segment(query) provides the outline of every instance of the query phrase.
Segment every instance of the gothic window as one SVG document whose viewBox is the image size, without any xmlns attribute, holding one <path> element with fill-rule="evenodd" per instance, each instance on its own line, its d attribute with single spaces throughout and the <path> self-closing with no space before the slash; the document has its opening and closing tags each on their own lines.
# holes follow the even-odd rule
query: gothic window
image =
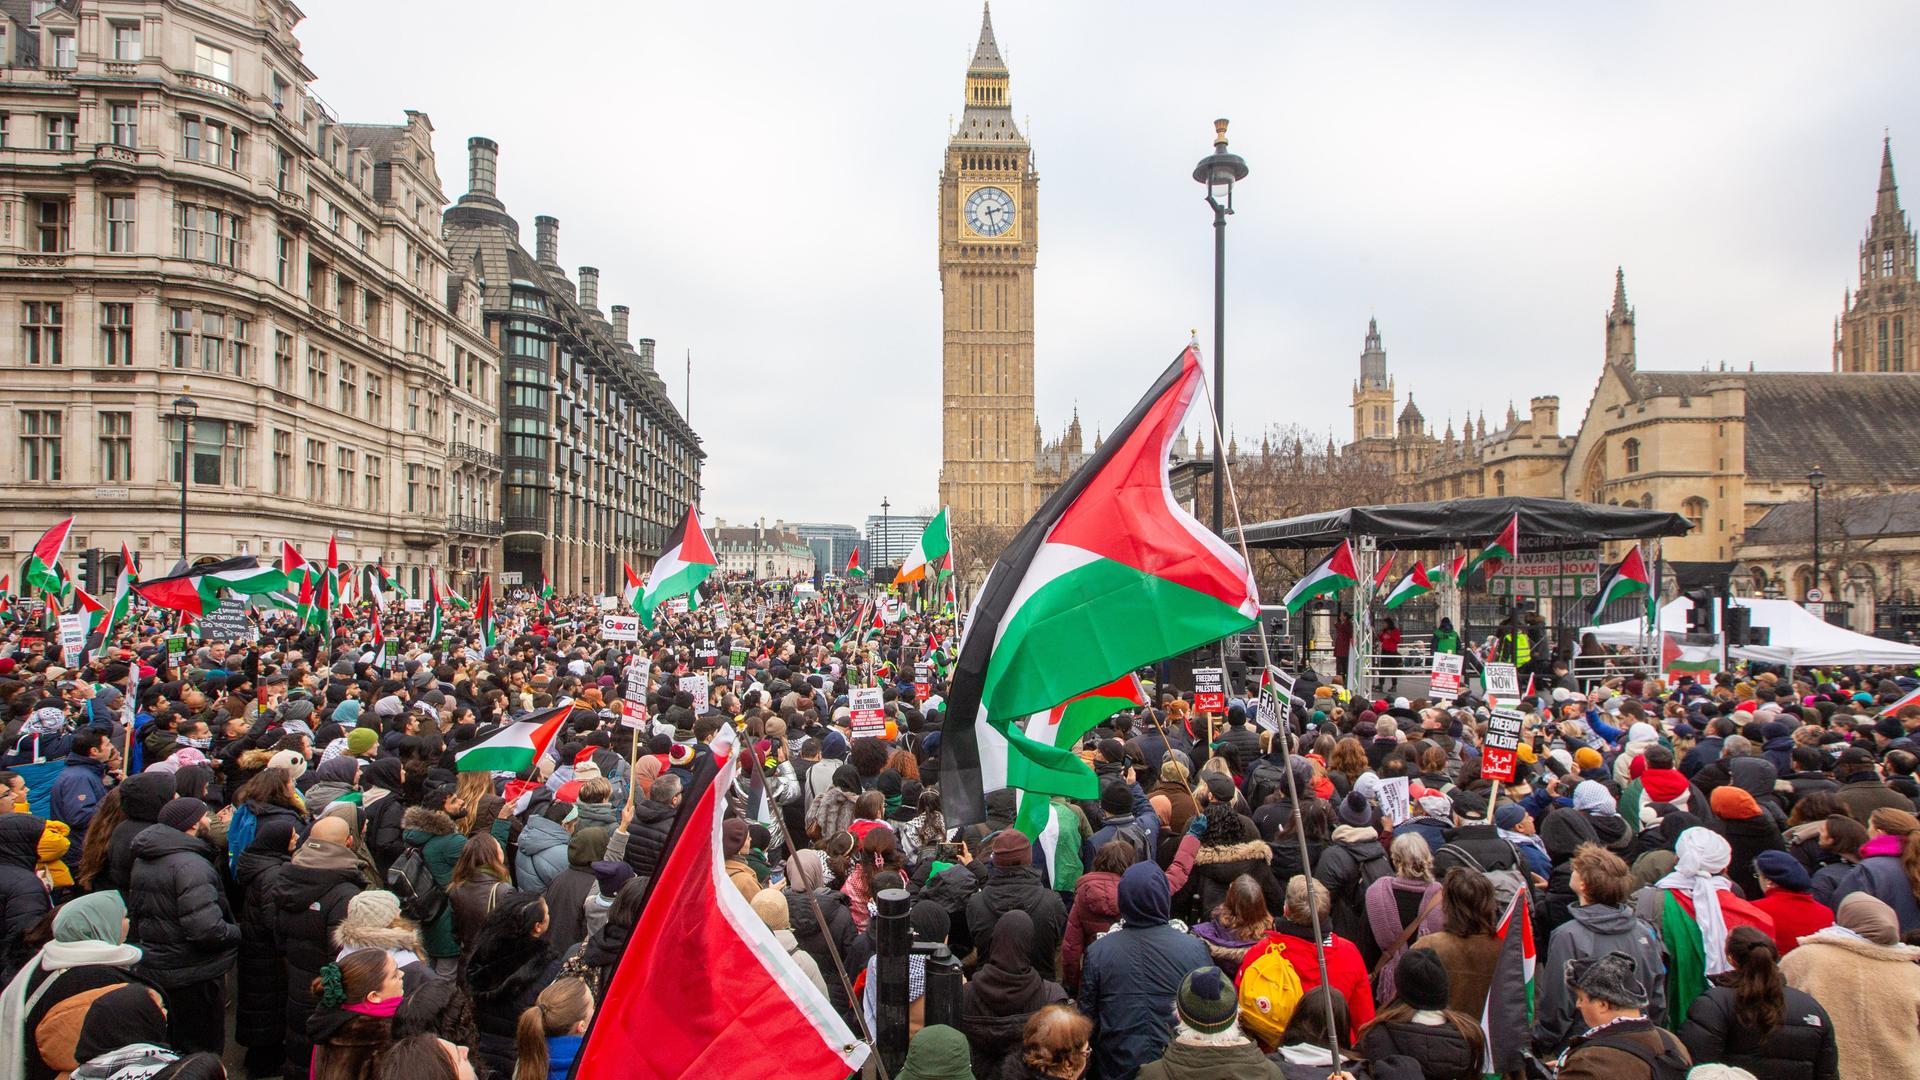
<svg viewBox="0 0 1920 1080">
<path fill-rule="evenodd" d="M 1883 244 L 1881 266 L 1881 276 L 1886 277 L 1894 276 L 1894 244 L 1889 241 Z"/>
<path fill-rule="evenodd" d="M 1890 345 L 1888 320 L 1883 316 L 1877 323 L 1877 369 L 1882 372 L 1889 371 L 1889 357 Z"/>
<path fill-rule="evenodd" d="M 1906 354 L 1904 339 L 1904 318 L 1900 316 L 1895 316 L 1892 322 L 1891 369 L 1897 372 L 1905 370 L 1904 359 Z"/>
<path fill-rule="evenodd" d="M 1497 496 L 1506 496 L 1506 479 L 1504 470 L 1497 470 L 1494 472 L 1495 492 Z"/>
<path fill-rule="evenodd" d="M 1698 497 L 1690 497 L 1682 503 L 1682 514 L 1688 521 L 1693 530 L 1697 531 L 1703 528 L 1708 505 L 1705 499 Z"/>
<path fill-rule="evenodd" d="M 1623 443 L 1624 466 L 1626 472 L 1631 473 L 1639 471 L 1640 467 L 1640 440 L 1630 438 Z"/>
</svg>

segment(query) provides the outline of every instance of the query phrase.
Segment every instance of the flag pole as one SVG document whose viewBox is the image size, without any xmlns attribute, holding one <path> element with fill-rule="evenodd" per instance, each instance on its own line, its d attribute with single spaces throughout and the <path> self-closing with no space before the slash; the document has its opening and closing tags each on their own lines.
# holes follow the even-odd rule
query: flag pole
<svg viewBox="0 0 1920 1080">
<path fill-rule="evenodd" d="M 1314 879 L 1308 871 L 1307 903 L 1316 962 L 1321 986 L 1330 986 L 1325 945 L 1317 903 L 1313 902 Z M 1298 785 L 1294 770 L 1289 763 L 1285 773 L 1292 813 L 1292 829 L 1299 847 L 1303 867 L 1310 867 L 1313 859 L 1306 839 Z M 1234 516 L 1237 546 L 1251 576 L 1252 563 L 1244 537 L 1244 526 L 1228 459 L 1223 454 L 1221 458 L 1222 477 L 1225 481 Z M 1330 1060 L 1337 1068 L 1341 1062 L 1340 1033 L 1331 994 L 1324 996 Z M 1200 382 L 1206 393 L 1217 447 L 1222 437 L 1217 408 L 1203 373 Z M 1272 666 L 1271 652 L 1264 633 L 1259 635 L 1263 661 L 1268 668 Z M 1299 739 L 1295 736 L 1290 739 L 1289 755 Z M 1287 730 L 1291 737 L 1292 719 L 1289 711 Z"/>
</svg>

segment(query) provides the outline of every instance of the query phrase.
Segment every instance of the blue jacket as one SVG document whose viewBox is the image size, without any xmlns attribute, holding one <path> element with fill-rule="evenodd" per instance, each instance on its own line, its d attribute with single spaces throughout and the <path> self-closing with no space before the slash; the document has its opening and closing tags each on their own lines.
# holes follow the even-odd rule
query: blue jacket
<svg viewBox="0 0 1920 1080">
<path fill-rule="evenodd" d="M 50 817 L 68 825 L 71 857 L 68 861 L 77 864 L 87 828 L 105 795 L 104 772 L 105 763 L 81 754 L 69 753 L 66 758 L 66 766 L 54 781 L 50 795 Z"/>
<path fill-rule="evenodd" d="M 546 1041 L 549 1055 L 549 1080 L 567 1080 L 584 1037 L 579 1035 L 549 1036 Z"/>
<path fill-rule="evenodd" d="M 1184 978 L 1195 969 L 1215 965 L 1209 948 L 1199 939 L 1168 924 L 1172 905 L 1167 880 L 1157 864 L 1147 860 L 1125 870 L 1118 885 L 1118 904 L 1121 920 L 1113 931 L 1095 940 L 1087 951 L 1078 1002 L 1081 1011 L 1093 1020 L 1094 1075 L 1106 1080 L 1133 1080 L 1141 1066 L 1159 1059 L 1172 1038 L 1174 1002 Z"/>
</svg>

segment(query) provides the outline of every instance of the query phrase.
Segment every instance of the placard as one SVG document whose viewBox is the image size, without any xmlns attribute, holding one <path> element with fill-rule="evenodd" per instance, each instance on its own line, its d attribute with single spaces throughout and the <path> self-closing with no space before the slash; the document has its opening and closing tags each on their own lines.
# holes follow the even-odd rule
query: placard
<svg viewBox="0 0 1920 1080">
<path fill-rule="evenodd" d="M 854 738 L 873 737 L 884 737 L 885 732 L 884 709 L 884 693 L 880 687 L 854 687 L 849 692 L 849 705 L 852 713 L 851 722 Z"/>
<path fill-rule="evenodd" d="M 1390 825 L 1395 826 L 1411 818 L 1410 793 L 1410 781 L 1408 777 L 1402 776 L 1381 780 L 1376 789 L 1376 798 L 1384 820 Z"/>
<path fill-rule="evenodd" d="M 641 620 L 637 614 L 609 613 L 601 615 L 601 636 L 604 640 L 615 641 L 637 642 L 639 634 Z"/>
<path fill-rule="evenodd" d="M 420 598 L 409 598 L 403 601 L 403 610 L 408 614 L 419 614 L 424 613 L 426 604 L 425 600 Z"/>
<path fill-rule="evenodd" d="M 68 663 L 73 663 L 85 648 L 88 631 L 88 615 L 84 612 L 79 613 L 63 613 L 58 616 L 58 630 L 59 642 Z"/>
<path fill-rule="evenodd" d="M 383 667 L 390 672 L 395 666 L 398 652 L 397 641 L 388 639 L 384 644 L 384 655 L 385 661 Z"/>
<path fill-rule="evenodd" d="M 1263 729 L 1276 734 L 1281 730 L 1279 715 L 1273 698 L 1263 694 L 1257 702 L 1255 714 L 1256 723 Z"/>
<path fill-rule="evenodd" d="M 705 675 L 686 675 L 679 677 L 678 686 L 680 692 L 691 695 L 694 700 L 694 711 L 696 716 L 706 715 L 711 709 L 710 698 L 710 683 Z"/>
<path fill-rule="evenodd" d="M 638 730 L 646 728 L 646 710 L 643 703 L 623 699 L 620 703 L 620 725 L 624 727 Z"/>
<path fill-rule="evenodd" d="M 671 614 L 686 615 L 690 609 L 688 598 L 684 595 L 670 598 L 661 605 Z"/>
<path fill-rule="evenodd" d="M 188 639 L 183 633 L 170 636 L 167 640 L 167 650 L 169 657 L 176 660 L 184 655 L 187 650 Z"/>
<path fill-rule="evenodd" d="M 610 612 L 616 610 L 617 604 L 617 598 L 610 595 L 602 595 L 597 597 L 596 602 L 599 610 L 603 612 Z"/>
<path fill-rule="evenodd" d="M 933 673 L 933 664 L 929 661 L 919 661 L 915 663 L 914 680 L 914 695 L 916 703 L 924 703 L 931 695 L 931 688 Z"/>
<path fill-rule="evenodd" d="M 1489 719 L 1484 742 L 1481 769 L 1481 776 L 1486 779 L 1510 784 L 1515 778 L 1517 750 L 1524 729 L 1525 714 L 1514 708 L 1494 708 Z"/>
<path fill-rule="evenodd" d="M 1223 668 L 1194 668 L 1193 673 L 1195 687 L 1194 706 L 1196 712 L 1222 714 L 1226 711 L 1225 672 Z"/>
<path fill-rule="evenodd" d="M 652 660 L 645 658 L 638 658 L 626 669 L 626 681 L 624 691 L 624 699 L 630 702 L 643 704 L 646 700 Z"/>
<path fill-rule="evenodd" d="M 523 584 L 523 577 L 521 572 L 509 571 L 503 571 L 498 576 L 499 583 L 506 586 L 517 586 Z"/>
<path fill-rule="evenodd" d="M 1497 700 L 1518 701 L 1521 691 L 1517 669 L 1512 663 L 1488 663 L 1484 665 L 1482 680 L 1485 693 L 1490 703 Z"/>
<path fill-rule="evenodd" d="M 1458 699 L 1463 688 L 1464 668 L 1464 658 L 1462 654 L 1441 652 L 1432 654 L 1431 661 L 1429 697 L 1450 702 Z"/>
<path fill-rule="evenodd" d="M 221 601 L 216 609 L 201 616 L 199 620 L 199 629 L 203 641 L 221 640 L 236 643 L 252 642 L 257 636 L 257 629 L 247 615 L 246 602 L 242 599 L 230 597 Z"/>
</svg>

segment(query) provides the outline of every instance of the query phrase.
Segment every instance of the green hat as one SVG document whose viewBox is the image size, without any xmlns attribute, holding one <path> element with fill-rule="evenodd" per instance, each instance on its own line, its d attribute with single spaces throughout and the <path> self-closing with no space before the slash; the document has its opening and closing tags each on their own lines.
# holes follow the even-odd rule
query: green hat
<svg viewBox="0 0 1920 1080">
<path fill-rule="evenodd" d="M 1216 967 L 1209 966 L 1194 970 L 1184 979 L 1176 1000 L 1177 1016 L 1188 1027 L 1201 1034 L 1216 1034 L 1226 1031 L 1236 1023 L 1239 1012 L 1237 992 L 1232 982 Z"/>
<path fill-rule="evenodd" d="M 375 748 L 378 742 L 378 734 L 370 728 L 360 727 L 350 732 L 347 737 L 347 749 L 351 755 L 360 756 Z"/>
</svg>

